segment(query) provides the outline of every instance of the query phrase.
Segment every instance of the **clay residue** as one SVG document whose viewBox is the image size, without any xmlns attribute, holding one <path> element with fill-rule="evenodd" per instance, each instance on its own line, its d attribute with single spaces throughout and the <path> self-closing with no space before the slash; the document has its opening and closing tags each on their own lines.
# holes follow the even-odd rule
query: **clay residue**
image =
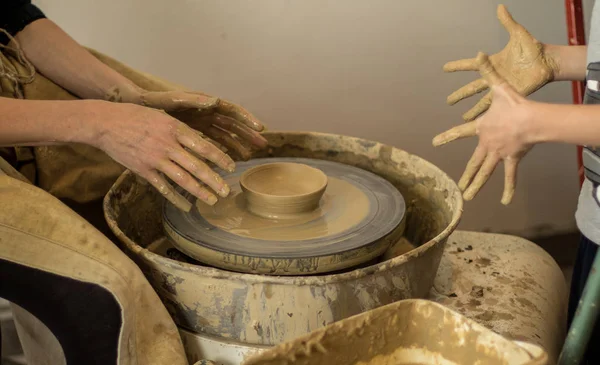
<svg viewBox="0 0 600 365">
<path fill-rule="evenodd" d="M 383 259 L 386 260 L 402 255 L 416 248 L 416 246 L 405 237 L 401 237 L 397 242 L 391 245 L 384 255 Z"/>
<path fill-rule="evenodd" d="M 317 209 L 313 211 L 299 214 L 292 218 L 280 219 L 269 219 L 258 216 L 247 211 L 244 196 L 238 185 L 230 184 L 232 190 L 229 196 L 221 200 L 212 207 L 200 202 L 196 204 L 200 213 L 210 224 L 223 230 L 244 237 L 272 241 L 296 241 L 313 239 L 336 235 L 345 231 L 363 221 L 369 212 L 369 201 L 366 195 L 351 183 L 337 178 L 329 177 L 329 182 L 326 190 Z"/>
<path fill-rule="evenodd" d="M 484 291 L 483 287 L 479 286 L 473 286 L 470 294 L 472 297 L 479 298 L 483 297 L 484 293 Z"/>
<path fill-rule="evenodd" d="M 243 365 L 282 365 L 321 364 L 356 365 L 403 365 L 426 364 L 452 365 L 459 364 L 482 364 L 497 365 L 510 363 L 517 364 L 526 364 L 530 358 L 529 354 L 517 345 L 473 322 L 435 303 L 416 300 L 405 300 L 340 321 L 290 342 L 282 344 L 247 360 Z"/>
</svg>

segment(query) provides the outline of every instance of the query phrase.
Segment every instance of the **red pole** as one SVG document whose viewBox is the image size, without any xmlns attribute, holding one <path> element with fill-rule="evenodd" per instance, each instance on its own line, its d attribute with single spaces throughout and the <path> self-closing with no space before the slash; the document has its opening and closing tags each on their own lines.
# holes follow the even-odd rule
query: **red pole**
<svg viewBox="0 0 600 365">
<path fill-rule="evenodd" d="M 580 0 L 565 0 L 568 32 L 568 39 L 569 45 L 586 45 L 585 36 L 582 1 Z M 585 88 L 584 83 L 579 81 L 573 81 L 572 86 L 573 104 L 582 104 Z M 584 182 L 584 173 L 582 159 L 582 146 L 577 146 L 577 160 L 580 185 Z"/>
</svg>

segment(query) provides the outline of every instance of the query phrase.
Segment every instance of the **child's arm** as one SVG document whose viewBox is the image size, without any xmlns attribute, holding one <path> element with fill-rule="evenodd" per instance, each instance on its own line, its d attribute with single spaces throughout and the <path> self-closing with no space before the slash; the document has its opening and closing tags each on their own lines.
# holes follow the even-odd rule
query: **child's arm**
<svg viewBox="0 0 600 365">
<path fill-rule="evenodd" d="M 587 46 L 571 46 L 549 45 L 544 45 L 544 53 L 549 57 L 555 61 L 556 68 L 555 68 L 553 81 L 581 81 L 585 80 L 586 72 Z"/>
<path fill-rule="evenodd" d="M 574 144 L 577 145 L 600 146 L 600 130 L 598 122 L 600 121 L 600 105 L 578 105 L 538 103 L 529 101 L 527 107 L 531 116 L 527 122 L 527 139 L 532 143 L 554 142 Z"/>
</svg>

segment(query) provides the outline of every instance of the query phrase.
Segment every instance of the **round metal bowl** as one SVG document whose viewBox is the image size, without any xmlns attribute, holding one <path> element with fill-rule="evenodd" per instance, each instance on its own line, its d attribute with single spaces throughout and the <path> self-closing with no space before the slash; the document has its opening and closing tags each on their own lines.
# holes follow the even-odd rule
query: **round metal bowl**
<svg viewBox="0 0 600 365">
<path fill-rule="evenodd" d="M 303 157 L 335 161 L 355 166 L 372 172 L 386 179 L 401 191 L 407 206 L 403 243 L 406 239 L 416 246 L 412 251 L 396 255 L 393 245 L 380 259 L 363 266 L 341 272 L 322 275 L 283 277 L 236 273 L 171 259 L 147 250 L 148 245 L 164 238 L 161 221 L 162 213 L 161 206 L 163 198 L 148 184 L 129 171 L 124 173 L 113 186 L 104 201 L 104 213 L 109 226 L 122 244 L 122 248 L 141 268 L 180 328 L 193 332 L 241 343 L 260 345 L 275 345 L 299 337 L 336 321 L 403 299 L 424 297 L 432 286 L 447 238 L 459 223 L 463 204 L 461 193 L 453 180 L 433 164 L 397 148 L 362 139 L 338 135 L 294 132 L 266 132 L 271 148 L 257 153 L 252 157 Z"/>
</svg>

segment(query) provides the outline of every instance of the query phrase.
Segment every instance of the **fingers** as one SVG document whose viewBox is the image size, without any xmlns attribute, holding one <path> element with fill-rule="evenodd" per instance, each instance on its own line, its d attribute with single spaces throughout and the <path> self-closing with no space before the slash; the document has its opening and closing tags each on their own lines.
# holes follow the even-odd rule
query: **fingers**
<svg viewBox="0 0 600 365">
<path fill-rule="evenodd" d="M 189 172 L 199 180 L 206 184 L 222 197 L 228 196 L 230 189 L 223 179 L 206 164 L 199 160 L 183 149 L 179 149 L 170 153 L 169 158 Z M 187 177 L 184 176 L 186 183 L 194 189 L 200 188 L 195 179 L 191 179 L 194 181 L 187 181 Z M 169 175 L 170 178 L 192 193 L 194 193 L 174 179 Z M 205 195 L 205 189 L 197 190 L 197 192 Z M 178 173 L 182 173 L 181 169 L 179 169 Z"/>
<path fill-rule="evenodd" d="M 235 168 L 235 162 L 226 154 L 214 145 L 205 140 L 197 133 L 193 129 L 182 123 L 178 126 L 177 137 L 179 143 L 188 148 L 199 156 L 208 160 L 214 163 L 219 167 L 229 172 L 233 172 Z"/>
<path fill-rule="evenodd" d="M 444 72 L 468 71 L 478 71 L 478 66 L 477 62 L 475 58 L 465 59 L 450 62 L 446 63 L 443 67 Z"/>
<path fill-rule="evenodd" d="M 250 128 L 255 131 L 260 132 L 264 129 L 264 127 L 259 120 L 246 110 L 240 106 L 224 100 L 220 100 L 218 107 L 218 113 L 223 115 L 229 117 L 241 122 Z"/>
<path fill-rule="evenodd" d="M 217 201 L 217 197 L 209 191 L 201 186 L 198 181 L 194 179 L 191 175 L 171 161 L 162 164 L 158 169 L 174 182 L 201 200 L 210 205 L 214 205 Z"/>
<path fill-rule="evenodd" d="M 458 139 L 469 137 L 477 135 L 476 120 L 468 123 L 462 124 L 452 128 L 451 129 L 436 136 L 433 140 L 433 146 L 437 147 Z"/>
<path fill-rule="evenodd" d="M 484 161 L 472 182 L 469 186 L 464 192 L 463 196 L 465 200 L 472 200 L 475 196 L 485 184 L 493 172 L 499 161 L 497 157 L 493 155 L 487 155 Z"/>
<path fill-rule="evenodd" d="M 266 139 L 259 133 L 238 121 L 232 118 L 218 114 L 214 114 L 208 118 L 212 118 L 212 124 L 216 125 L 221 128 L 237 135 L 242 139 L 260 148 L 266 147 L 268 143 Z"/>
<path fill-rule="evenodd" d="M 458 185 L 460 190 L 464 192 L 467 188 L 473 179 L 473 178 L 483 163 L 487 154 L 485 149 L 479 145 L 478 145 L 475 150 L 468 163 L 464 172 L 459 181 Z"/>
<path fill-rule="evenodd" d="M 489 87 L 500 86 L 506 82 L 497 72 L 493 66 L 489 58 L 486 54 L 480 52 L 476 58 L 452 62 L 445 65 L 444 70 L 448 72 L 459 70 L 479 70 L 482 78 L 470 83 L 451 94 L 447 99 L 447 103 L 452 105 L 463 99 L 471 96 L 484 90 Z M 491 90 L 472 108 L 462 116 L 465 121 L 471 121 L 475 119 L 490 107 L 492 100 Z"/>
<path fill-rule="evenodd" d="M 509 34 L 512 34 L 515 29 L 519 26 L 519 24 L 515 22 L 512 16 L 508 11 L 506 7 L 502 4 L 500 4 L 497 9 L 497 16 L 499 20 L 503 26 Z"/>
<path fill-rule="evenodd" d="M 448 96 L 447 101 L 447 105 L 453 105 L 462 100 L 469 97 L 481 92 L 487 89 L 488 85 L 486 81 L 482 78 L 474 81 L 462 87 L 454 92 Z"/>
<path fill-rule="evenodd" d="M 216 141 L 225 146 L 229 149 L 235 152 L 241 159 L 245 161 L 251 158 L 251 151 L 240 143 L 239 141 L 230 134 L 216 127 L 212 126 L 206 130 L 206 134 Z"/>
<path fill-rule="evenodd" d="M 484 97 L 480 99 L 478 103 L 466 113 L 463 115 L 463 119 L 468 122 L 476 119 L 479 115 L 483 113 L 490 107 L 492 99 L 492 95 L 490 90 Z"/>
<path fill-rule="evenodd" d="M 518 164 L 518 159 L 514 158 L 507 158 L 504 160 L 505 176 L 504 189 L 501 201 L 502 205 L 508 205 L 512 200 L 514 195 L 516 183 L 516 176 Z"/>
<path fill-rule="evenodd" d="M 210 109 L 216 107 L 219 102 L 218 98 L 197 94 L 190 93 L 183 91 L 167 91 L 165 92 L 146 92 L 141 95 L 141 99 L 142 105 L 167 111 L 170 111 L 186 109 Z"/>
<path fill-rule="evenodd" d="M 468 201 L 473 199 L 489 179 L 500 160 L 496 155 L 490 154 L 480 145 L 478 145 L 467 165 L 465 170 L 458 183 L 458 187 L 463 193 L 463 198 Z M 514 195 L 516 183 L 516 176 L 519 159 L 514 157 L 508 157 L 504 159 L 505 173 L 504 189 L 501 201 L 502 205 L 508 205 L 512 200 Z"/>
<path fill-rule="evenodd" d="M 165 197 L 171 203 L 178 208 L 188 213 L 193 205 L 175 190 L 160 174 L 155 171 L 151 171 L 143 175 L 142 176 L 153 186 L 157 189 L 159 193 Z"/>
</svg>

